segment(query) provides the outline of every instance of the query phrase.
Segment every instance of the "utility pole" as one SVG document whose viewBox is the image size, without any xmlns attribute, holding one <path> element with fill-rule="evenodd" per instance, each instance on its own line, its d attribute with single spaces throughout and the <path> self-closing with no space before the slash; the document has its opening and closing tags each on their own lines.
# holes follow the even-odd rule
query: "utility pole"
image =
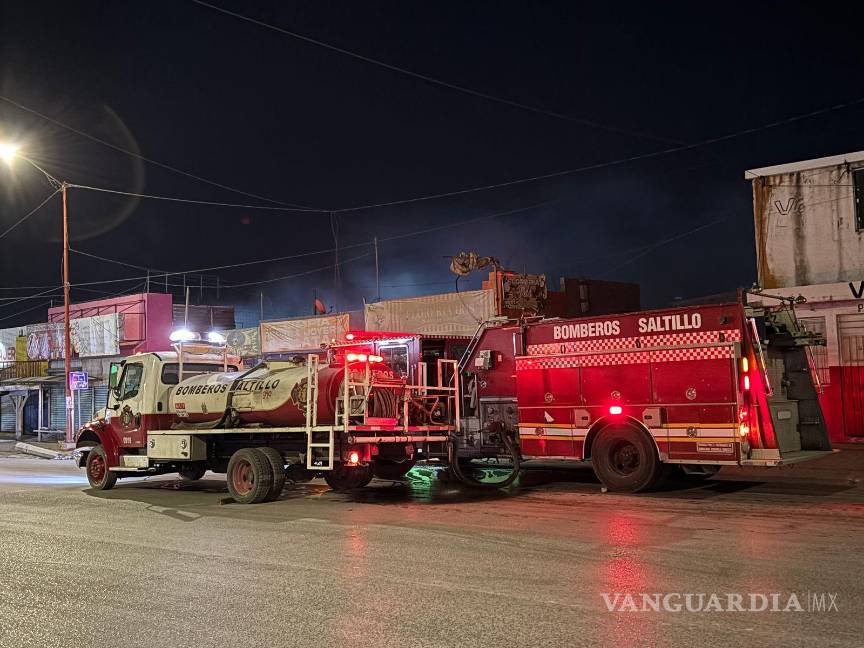
<svg viewBox="0 0 864 648">
<path fill-rule="evenodd" d="M 374 248 L 375 267 L 376 287 L 376 301 L 380 301 L 380 283 L 379 266 L 378 245 L 378 241 L 377 236 L 373 238 Z"/>
<path fill-rule="evenodd" d="M 65 440 L 67 448 L 72 446 L 74 442 L 73 421 L 72 391 L 70 382 L 71 366 L 70 308 L 69 256 L 67 193 L 68 184 L 64 181 L 61 185 L 62 201 L 63 258 L 64 318 L 64 351 L 66 426 Z"/>
</svg>

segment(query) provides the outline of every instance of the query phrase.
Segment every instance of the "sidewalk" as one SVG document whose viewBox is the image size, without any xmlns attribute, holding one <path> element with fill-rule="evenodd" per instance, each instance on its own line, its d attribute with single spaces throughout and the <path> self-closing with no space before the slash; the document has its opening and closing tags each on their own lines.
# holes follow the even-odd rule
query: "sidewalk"
<svg viewBox="0 0 864 648">
<path fill-rule="evenodd" d="M 799 479 L 811 481 L 857 483 L 864 484 L 864 444 L 836 444 L 834 453 L 821 458 L 781 467 L 723 467 L 718 475 L 719 478 L 765 479 Z"/>
<path fill-rule="evenodd" d="M 0 454 L 21 454 L 15 447 L 17 441 L 14 433 L 0 432 Z M 21 442 L 46 449 L 57 451 L 60 449 L 57 440 L 45 441 L 39 442 L 36 435 L 26 435 L 21 438 Z"/>
</svg>

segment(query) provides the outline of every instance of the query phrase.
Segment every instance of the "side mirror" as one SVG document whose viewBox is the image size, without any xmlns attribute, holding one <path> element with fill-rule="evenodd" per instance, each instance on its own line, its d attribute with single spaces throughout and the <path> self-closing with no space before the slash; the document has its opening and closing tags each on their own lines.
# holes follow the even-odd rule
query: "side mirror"
<svg viewBox="0 0 864 648">
<path fill-rule="evenodd" d="M 110 391 L 116 395 L 117 395 L 119 382 L 120 371 L 122 364 L 113 362 L 110 364 L 108 386 Z"/>
</svg>

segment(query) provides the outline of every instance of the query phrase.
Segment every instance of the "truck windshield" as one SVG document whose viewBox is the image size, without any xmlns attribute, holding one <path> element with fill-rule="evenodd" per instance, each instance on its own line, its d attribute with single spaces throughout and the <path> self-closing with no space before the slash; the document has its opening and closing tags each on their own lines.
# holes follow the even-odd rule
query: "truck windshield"
<svg viewBox="0 0 864 648">
<path fill-rule="evenodd" d="M 183 368 L 184 378 L 188 378 L 193 376 L 202 374 L 222 372 L 223 368 L 221 364 L 201 363 L 184 363 Z M 170 385 L 174 385 L 179 383 L 179 363 L 167 363 L 162 366 L 161 379 L 163 384 Z M 238 370 L 236 366 L 228 365 L 228 372 L 235 372 Z"/>
</svg>

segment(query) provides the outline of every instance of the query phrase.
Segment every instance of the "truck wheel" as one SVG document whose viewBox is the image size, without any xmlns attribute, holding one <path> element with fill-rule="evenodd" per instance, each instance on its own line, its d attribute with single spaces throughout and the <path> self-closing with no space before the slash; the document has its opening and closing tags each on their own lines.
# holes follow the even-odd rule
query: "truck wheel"
<svg viewBox="0 0 864 648">
<path fill-rule="evenodd" d="M 197 481 L 203 477 L 207 470 L 206 463 L 202 462 L 181 463 L 178 473 L 181 479 L 185 481 Z"/>
<path fill-rule="evenodd" d="M 335 491 L 347 491 L 364 487 L 370 482 L 373 476 L 372 465 L 350 467 L 340 464 L 331 471 L 325 471 L 324 476 L 326 483 Z"/>
<path fill-rule="evenodd" d="M 98 490 L 109 490 L 115 486 L 117 479 L 117 475 L 108 469 L 107 455 L 102 445 L 95 445 L 90 450 L 87 456 L 86 465 L 86 474 L 91 488 Z"/>
<path fill-rule="evenodd" d="M 374 462 L 373 469 L 374 476 L 380 479 L 389 480 L 398 480 L 404 477 L 411 469 L 415 465 L 415 461 L 404 461 L 400 462 L 384 460 L 378 460 Z"/>
<path fill-rule="evenodd" d="M 229 492 L 232 498 L 239 503 L 244 504 L 258 503 L 264 501 L 270 492 L 273 480 L 273 471 L 269 460 L 265 454 L 256 448 L 244 448 L 235 452 L 229 461 L 227 469 L 227 483 Z"/>
<path fill-rule="evenodd" d="M 591 458 L 595 474 L 610 491 L 623 492 L 641 492 L 656 485 L 663 474 L 663 465 L 660 461 L 652 441 L 642 432 L 630 426 L 622 425 L 607 428 L 601 431 L 591 450 Z"/>
<path fill-rule="evenodd" d="M 276 450 L 270 447 L 263 447 L 258 449 L 266 456 L 270 463 L 273 476 L 272 486 L 270 492 L 265 501 L 271 501 L 277 499 L 281 494 L 285 486 L 286 479 L 285 464 L 283 456 Z"/>
</svg>

